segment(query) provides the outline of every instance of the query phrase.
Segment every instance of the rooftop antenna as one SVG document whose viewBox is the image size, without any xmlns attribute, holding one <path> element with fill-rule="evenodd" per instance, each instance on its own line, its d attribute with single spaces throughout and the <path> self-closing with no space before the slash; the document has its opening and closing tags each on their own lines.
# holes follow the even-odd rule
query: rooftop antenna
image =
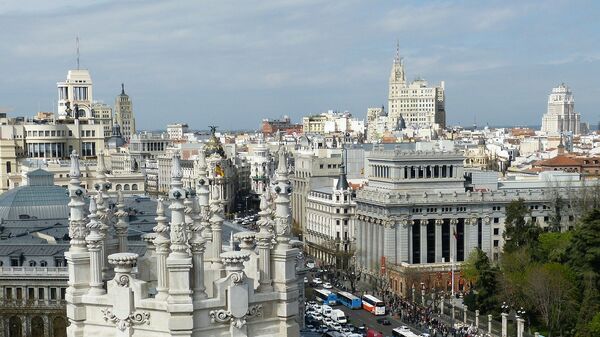
<svg viewBox="0 0 600 337">
<path fill-rule="evenodd" d="M 396 61 L 399 62 L 400 60 L 399 45 L 399 39 L 397 39 L 396 48 Z"/>
<path fill-rule="evenodd" d="M 76 36 L 76 54 L 77 70 L 81 69 L 80 68 L 80 55 L 79 42 L 79 38 L 80 37 Z"/>
</svg>

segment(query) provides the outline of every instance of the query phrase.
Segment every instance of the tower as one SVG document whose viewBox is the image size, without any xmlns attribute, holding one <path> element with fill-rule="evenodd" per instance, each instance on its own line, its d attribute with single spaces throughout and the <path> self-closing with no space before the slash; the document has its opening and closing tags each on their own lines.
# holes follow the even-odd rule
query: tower
<svg viewBox="0 0 600 337">
<path fill-rule="evenodd" d="M 124 88 L 124 84 L 121 85 L 122 88 L 121 93 L 116 97 L 115 106 L 115 123 L 120 125 L 122 135 L 126 142 L 129 142 L 132 135 L 136 133 L 135 120 L 133 113 L 132 102 L 129 96 L 125 92 Z"/>
<path fill-rule="evenodd" d="M 63 82 L 57 82 L 58 96 L 57 109 L 58 119 L 77 118 L 85 118 L 89 119 L 93 118 L 92 112 L 93 92 L 92 88 L 93 88 L 91 77 L 89 71 L 85 69 L 68 70 L 67 79 Z"/>
<path fill-rule="evenodd" d="M 574 98 L 571 89 L 562 82 L 558 87 L 552 89 L 552 91 L 548 98 L 548 105 L 547 112 L 543 117 L 541 130 L 545 132 L 557 133 L 570 132 L 574 134 L 580 134 L 580 115 L 574 111 Z"/>
</svg>

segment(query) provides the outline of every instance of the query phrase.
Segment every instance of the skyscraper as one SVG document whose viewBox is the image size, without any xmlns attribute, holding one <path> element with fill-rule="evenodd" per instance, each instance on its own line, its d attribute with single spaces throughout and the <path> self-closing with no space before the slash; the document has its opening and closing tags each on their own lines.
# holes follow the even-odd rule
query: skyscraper
<svg viewBox="0 0 600 337">
<path fill-rule="evenodd" d="M 403 59 L 399 54 L 399 46 L 395 55 L 389 81 L 389 88 L 388 111 L 389 115 L 388 122 L 388 129 L 393 130 L 398 130 L 403 117 L 405 123 L 405 127 L 438 129 L 445 128 L 446 124 L 445 103 L 445 95 L 444 82 L 442 81 L 439 86 L 434 87 L 430 87 L 424 79 L 417 79 L 407 84 Z"/>
<path fill-rule="evenodd" d="M 79 69 L 75 70 L 69 70 L 66 81 L 57 83 L 58 93 L 57 113 L 59 119 L 74 118 L 93 118 L 92 113 L 92 103 L 93 99 L 92 90 L 92 81 L 89 71 L 84 69 Z M 77 105 L 78 111 L 75 111 L 75 105 Z"/>
<path fill-rule="evenodd" d="M 121 93 L 117 97 L 115 103 L 115 123 L 120 125 L 123 137 L 128 143 L 132 135 L 136 133 L 135 120 L 133 113 L 132 104 L 130 97 L 125 93 L 124 88 L 124 84 L 122 84 L 122 89 Z"/>
<path fill-rule="evenodd" d="M 542 131 L 549 133 L 561 133 L 570 132 L 574 134 L 580 134 L 580 114 L 574 111 L 574 98 L 570 88 L 563 83 L 561 83 L 558 87 L 554 88 L 549 96 L 547 113 L 543 116 L 541 132 Z"/>
</svg>

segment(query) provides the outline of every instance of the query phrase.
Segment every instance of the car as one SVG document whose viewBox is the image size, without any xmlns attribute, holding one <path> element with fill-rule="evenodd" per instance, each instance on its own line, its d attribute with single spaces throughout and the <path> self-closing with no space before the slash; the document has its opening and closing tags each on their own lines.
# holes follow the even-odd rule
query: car
<svg viewBox="0 0 600 337">
<path fill-rule="evenodd" d="M 321 279 L 317 277 L 318 278 L 313 278 L 313 283 L 317 284 L 318 285 L 322 284 L 323 283 Z"/>
<path fill-rule="evenodd" d="M 386 325 L 391 325 L 391 323 L 388 319 L 384 318 L 380 318 L 376 320 L 379 324 Z"/>
<path fill-rule="evenodd" d="M 313 313 L 311 316 L 313 320 L 319 321 L 323 320 L 323 318 L 321 314 L 319 313 Z"/>
<path fill-rule="evenodd" d="M 330 323 L 331 328 L 337 331 L 341 331 L 342 329 L 341 325 L 339 323 L 335 322 L 334 321 L 331 325 Z"/>
<path fill-rule="evenodd" d="M 331 283 L 327 282 L 325 282 L 322 284 L 323 288 L 327 289 L 331 289 L 332 287 Z"/>
<path fill-rule="evenodd" d="M 328 317 L 324 317 L 323 319 L 323 323 L 329 327 L 330 327 L 332 323 L 333 325 L 333 321 L 332 319 Z"/>
<path fill-rule="evenodd" d="M 304 283 L 308 283 L 308 278 L 306 277 L 304 277 Z"/>
</svg>

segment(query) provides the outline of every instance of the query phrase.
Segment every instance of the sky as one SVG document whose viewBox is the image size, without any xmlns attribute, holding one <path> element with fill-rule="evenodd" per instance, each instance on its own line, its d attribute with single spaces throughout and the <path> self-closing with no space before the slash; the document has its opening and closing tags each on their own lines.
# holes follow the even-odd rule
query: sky
<svg viewBox="0 0 600 337">
<path fill-rule="evenodd" d="M 562 81 L 573 89 L 576 110 L 582 114 L 582 119 L 595 126 L 599 122 L 600 71 L 600 1 L 432 1 L 278 0 L 210 1 L 98 0 L 94 1 L 40 0 L 16 1 L 0 0 L 0 111 L 13 116 L 32 116 L 38 111 L 54 111 L 57 97 L 56 82 L 65 80 L 68 69 L 76 69 L 75 39 L 79 35 L 81 67 L 90 70 L 94 86 L 94 99 L 113 105 L 122 83 L 133 101 L 138 129 L 163 129 L 168 123 L 185 122 L 193 129 L 205 129 L 209 125 L 218 125 L 220 129 L 258 129 L 263 118 L 276 119 L 288 114 L 297 123 L 304 116 L 332 110 L 351 112 L 357 118 L 364 119 L 368 107 L 387 105 L 388 82 L 397 40 L 405 61 L 407 80 L 422 76 L 433 85 L 445 80 L 447 121 L 449 125 L 539 125 L 547 104 L 547 94 Z"/>
</svg>

